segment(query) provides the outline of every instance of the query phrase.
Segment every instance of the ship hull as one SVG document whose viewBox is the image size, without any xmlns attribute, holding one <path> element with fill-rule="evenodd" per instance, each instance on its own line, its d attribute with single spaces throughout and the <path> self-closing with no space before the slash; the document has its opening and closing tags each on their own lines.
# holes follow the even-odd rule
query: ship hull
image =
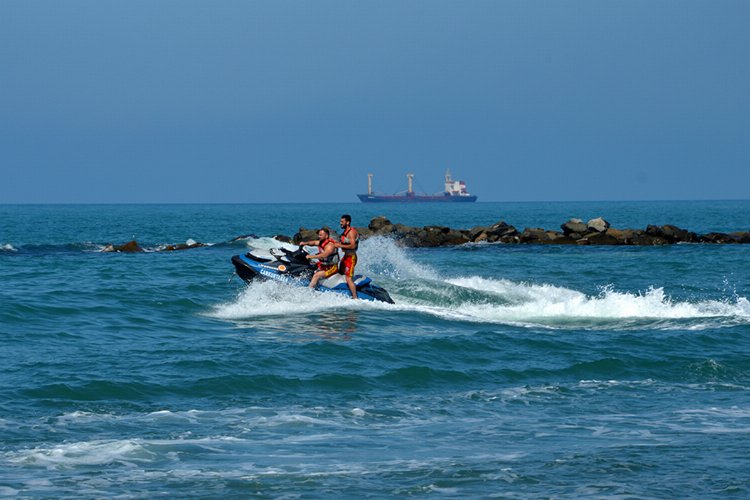
<svg viewBox="0 0 750 500">
<path fill-rule="evenodd" d="M 449 195 L 437 196 L 422 196 L 418 195 L 404 196 L 393 195 L 393 196 L 358 194 L 358 198 L 365 203 L 413 203 L 436 202 L 440 203 L 469 202 L 474 202 L 477 200 L 477 196 L 453 196 Z"/>
</svg>

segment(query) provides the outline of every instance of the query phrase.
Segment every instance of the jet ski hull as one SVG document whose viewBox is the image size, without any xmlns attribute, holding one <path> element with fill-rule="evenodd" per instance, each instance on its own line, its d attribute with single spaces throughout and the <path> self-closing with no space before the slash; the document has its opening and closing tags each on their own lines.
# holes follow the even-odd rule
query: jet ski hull
<svg viewBox="0 0 750 500">
<path fill-rule="evenodd" d="M 244 281 L 249 283 L 256 280 L 270 280 L 298 286 L 308 286 L 310 282 L 313 272 L 310 268 L 296 264 L 257 258 L 249 253 L 242 255 L 234 255 L 231 260 L 239 277 Z M 380 301 L 388 303 L 394 303 L 387 291 L 380 287 L 371 284 L 369 278 L 359 275 L 354 277 L 358 298 L 363 300 Z M 344 280 L 339 279 L 340 282 L 331 287 L 319 285 L 317 290 L 327 292 L 337 293 L 347 296 L 352 296 Z"/>
</svg>

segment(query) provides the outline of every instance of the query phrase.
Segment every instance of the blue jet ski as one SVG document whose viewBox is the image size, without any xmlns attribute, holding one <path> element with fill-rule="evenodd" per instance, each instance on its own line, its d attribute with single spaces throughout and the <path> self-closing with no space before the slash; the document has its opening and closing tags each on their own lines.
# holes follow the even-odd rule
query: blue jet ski
<svg viewBox="0 0 750 500">
<path fill-rule="evenodd" d="M 231 260 L 239 277 L 248 283 L 257 280 L 271 280 L 301 286 L 308 286 L 316 269 L 315 265 L 306 259 L 307 250 L 301 248 L 294 250 L 282 247 L 270 249 L 266 251 L 257 249 L 242 255 L 234 255 Z M 362 275 L 357 275 L 353 277 L 359 299 L 394 303 L 387 291 L 380 287 L 373 285 L 370 278 Z M 340 274 L 334 274 L 330 278 L 319 280 L 317 290 L 342 294 L 350 297 L 351 293 L 346 283 L 344 276 Z"/>
</svg>

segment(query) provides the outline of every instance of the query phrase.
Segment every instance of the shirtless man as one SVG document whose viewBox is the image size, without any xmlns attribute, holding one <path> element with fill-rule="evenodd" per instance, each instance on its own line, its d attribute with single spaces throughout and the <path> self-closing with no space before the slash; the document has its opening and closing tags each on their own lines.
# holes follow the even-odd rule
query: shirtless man
<svg viewBox="0 0 750 500">
<path fill-rule="evenodd" d="M 353 281 L 354 271 L 357 260 L 357 253 L 359 236 L 357 232 L 351 225 L 351 216 L 347 214 L 343 214 L 340 220 L 340 226 L 342 230 L 342 234 L 340 243 L 335 243 L 336 248 L 340 248 L 344 251 L 344 256 L 339 265 L 339 272 L 345 276 L 347 285 L 354 299 L 358 298 L 356 287 Z"/>
</svg>

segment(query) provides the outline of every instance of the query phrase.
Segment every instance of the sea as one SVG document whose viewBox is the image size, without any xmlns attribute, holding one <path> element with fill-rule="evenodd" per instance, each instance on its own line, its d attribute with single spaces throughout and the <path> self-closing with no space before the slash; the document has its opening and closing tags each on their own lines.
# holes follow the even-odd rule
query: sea
<svg viewBox="0 0 750 500">
<path fill-rule="evenodd" d="M 21 498 L 541 498 L 749 498 L 750 484 L 750 245 L 681 244 L 651 247 L 473 244 L 447 248 L 413 249 L 381 237 L 362 241 L 357 270 L 388 290 L 396 304 L 374 303 L 272 282 L 246 284 L 233 275 L 232 255 L 277 245 L 272 236 L 325 225 L 337 227 L 340 215 L 350 213 L 357 227 L 382 214 L 395 223 L 466 228 L 503 221 L 515 226 L 555 229 L 572 217 L 587 220 L 601 216 L 617 228 L 644 228 L 649 224 L 673 224 L 699 233 L 750 231 L 750 201 L 579 202 L 479 203 L 472 204 L 375 204 L 0 205 L 0 497 Z M 145 253 L 106 253 L 104 247 L 136 239 Z M 208 246 L 180 251 L 160 251 L 170 244 L 201 242 Z"/>
</svg>

